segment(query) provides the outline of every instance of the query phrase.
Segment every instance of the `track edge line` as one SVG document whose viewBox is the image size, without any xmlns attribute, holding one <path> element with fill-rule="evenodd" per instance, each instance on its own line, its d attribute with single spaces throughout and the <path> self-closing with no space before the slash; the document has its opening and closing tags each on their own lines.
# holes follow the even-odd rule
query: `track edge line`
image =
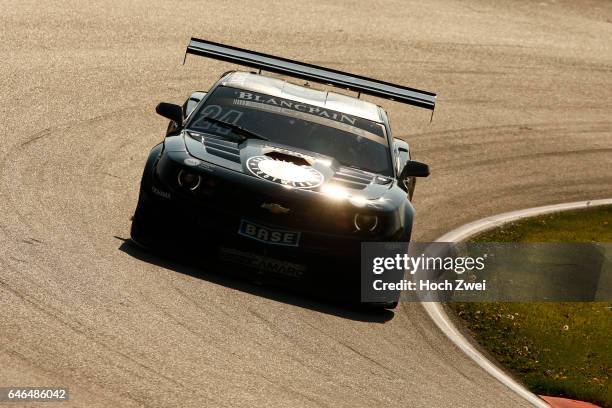
<svg viewBox="0 0 612 408">
<path fill-rule="evenodd" d="M 439 302 L 422 302 L 421 304 L 431 319 L 444 334 L 471 359 L 488 373 L 521 397 L 536 407 L 549 408 L 549 404 L 515 380 L 490 361 L 467 340 L 453 324 Z M 483 218 L 461 226 L 439 237 L 435 242 L 457 242 L 464 241 L 475 235 L 492 229 L 513 221 L 540 215 L 572 210 L 608 205 L 612 205 L 612 198 L 571 202 L 535 207 L 508 212 Z"/>
</svg>

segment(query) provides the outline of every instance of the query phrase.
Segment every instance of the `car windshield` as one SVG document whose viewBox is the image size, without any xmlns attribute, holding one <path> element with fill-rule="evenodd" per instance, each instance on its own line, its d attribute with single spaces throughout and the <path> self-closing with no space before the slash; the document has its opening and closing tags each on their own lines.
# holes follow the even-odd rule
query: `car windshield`
<svg viewBox="0 0 612 408">
<path fill-rule="evenodd" d="M 392 177 L 392 169 L 385 127 L 379 123 L 321 107 L 246 90 L 223 86 L 219 86 L 207 99 L 190 118 L 187 129 L 226 137 L 240 129 L 243 136 L 249 137 L 247 131 L 280 144 L 310 151 L 335 158 L 341 164 Z M 220 121 L 237 126 L 241 129 L 224 126 Z M 217 121 L 206 120 L 207 116 Z"/>
</svg>

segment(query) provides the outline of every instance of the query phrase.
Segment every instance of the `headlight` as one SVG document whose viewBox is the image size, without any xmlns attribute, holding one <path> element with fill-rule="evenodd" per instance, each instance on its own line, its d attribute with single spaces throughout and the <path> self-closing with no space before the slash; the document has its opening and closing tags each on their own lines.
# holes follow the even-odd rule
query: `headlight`
<svg viewBox="0 0 612 408">
<path fill-rule="evenodd" d="M 354 218 L 354 224 L 357 230 L 364 231 L 374 231 L 378 225 L 378 216 L 373 215 L 356 214 Z"/>
<path fill-rule="evenodd" d="M 181 169 L 179 172 L 177 177 L 179 185 L 192 191 L 196 190 L 199 186 L 201 182 L 201 178 L 200 175 L 189 172 Z"/>
</svg>

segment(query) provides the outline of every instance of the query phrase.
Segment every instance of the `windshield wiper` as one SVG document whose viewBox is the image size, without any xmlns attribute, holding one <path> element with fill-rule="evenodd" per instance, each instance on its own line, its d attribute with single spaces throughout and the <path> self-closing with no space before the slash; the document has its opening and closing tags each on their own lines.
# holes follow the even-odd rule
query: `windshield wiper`
<svg viewBox="0 0 612 408">
<path fill-rule="evenodd" d="M 234 133 L 241 137 L 245 140 L 251 138 L 255 138 L 257 139 L 269 141 L 270 139 L 264 136 L 258 134 L 252 131 L 245 129 L 238 125 L 211 117 L 205 117 L 202 119 L 211 122 L 217 125 L 231 129 Z"/>
</svg>

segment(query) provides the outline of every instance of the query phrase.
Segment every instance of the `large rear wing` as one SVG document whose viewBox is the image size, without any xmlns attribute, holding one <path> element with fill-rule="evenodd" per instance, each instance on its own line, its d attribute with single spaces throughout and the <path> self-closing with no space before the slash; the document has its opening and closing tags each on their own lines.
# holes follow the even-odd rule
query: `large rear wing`
<svg viewBox="0 0 612 408">
<path fill-rule="evenodd" d="M 377 80 L 315 65 L 294 61 L 288 59 L 199 39 L 191 38 L 186 50 L 185 59 L 188 54 L 192 54 L 247 66 L 258 69 L 338 87 L 361 93 L 384 98 L 432 110 L 435 108 L 436 94 L 429 92 Z"/>
</svg>

